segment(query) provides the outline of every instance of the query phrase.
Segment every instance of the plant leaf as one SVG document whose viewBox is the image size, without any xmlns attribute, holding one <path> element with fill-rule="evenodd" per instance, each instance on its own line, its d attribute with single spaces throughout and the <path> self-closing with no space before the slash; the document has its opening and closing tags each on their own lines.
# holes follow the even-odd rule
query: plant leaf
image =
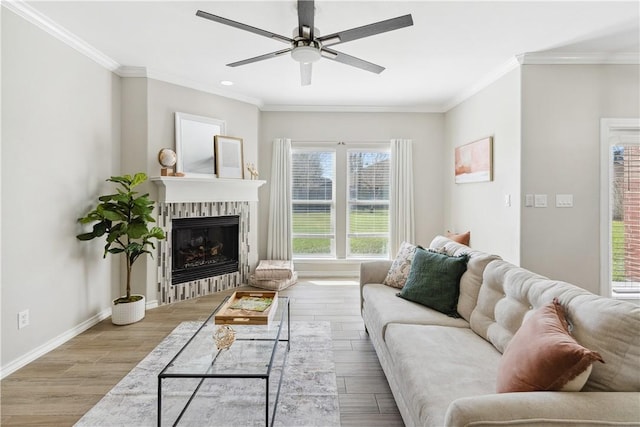
<svg viewBox="0 0 640 427">
<path fill-rule="evenodd" d="M 101 204 L 96 208 L 97 214 L 104 218 L 109 220 L 114 221 L 126 220 L 126 215 L 123 215 L 115 205 L 110 203 Z"/>
<path fill-rule="evenodd" d="M 116 196 L 118 195 L 114 194 L 111 194 L 113 195 L 107 195 L 101 196 L 97 199 L 102 202 L 107 202 L 111 200 Z"/>
<path fill-rule="evenodd" d="M 127 228 L 126 224 L 122 223 L 118 223 L 112 228 L 107 237 L 107 241 L 109 244 L 113 243 L 117 239 L 127 233 Z"/>
<path fill-rule="evenodd" d="M 164 231 L 159 227 L 152 227 L 148 235 L 149 238 L 164 239 L 166 238 Z"/>
<path fill-rule="evenodd" d="M 100 237 L 100 236 L 104 235 L 107 230 L 107 223 L 106 221 L 102 221 L 97 223 L 93 226 L 93 230 L 92 234 L 96 237 Z"/>
<path fill-rule="evenodd" d="M 127 235 L 132 239 L 137 239 L 141 238 L 147 234 L 148 230 L 144 222 L 137 222 L 129 225 L 127 229 Z"/>
<path fill-rule="evenodd" d="M 78 240 L 85 241 L 91 240 L 92 239 L 96 237 L 93 232 L 89 233 L 83 233 L 76 236 Z"/>
<path fill-rule="evenodd" d="M 140 172 L 135 174 L 132 180 L 130 185 L 131 187 L 132 188 L 142 183 L 147 180 L 147 175 L 144 173 Z"/>
</svg>

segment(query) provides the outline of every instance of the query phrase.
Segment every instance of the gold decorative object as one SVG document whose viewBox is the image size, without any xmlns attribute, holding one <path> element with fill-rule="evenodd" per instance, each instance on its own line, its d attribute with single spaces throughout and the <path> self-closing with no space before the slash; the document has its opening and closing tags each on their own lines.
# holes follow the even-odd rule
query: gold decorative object
<svg viewBox="0 0 640 427">
<path fill-rule="evenodd" d="M 213 336 L 216 346 L 218 350 L 223 350 L 227 349 L 232 345 L 235 340 L 235 331 L 228 325 L 220 325 L 214 333 Z"/>
<path fill-rule="evenodd" d="M 247 165 L 246 167 L 248 171 L 250 174 L 250 179 L 253 180 L 258 179 L 258 172 L 256 168 L 254 163 L 247 163 Z"/>
</svg>

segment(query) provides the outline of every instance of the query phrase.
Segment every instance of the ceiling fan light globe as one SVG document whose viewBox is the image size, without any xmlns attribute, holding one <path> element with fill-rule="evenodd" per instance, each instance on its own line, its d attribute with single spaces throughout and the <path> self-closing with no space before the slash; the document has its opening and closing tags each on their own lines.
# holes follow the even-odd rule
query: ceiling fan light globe
<svg viewBox="0 0 640 427">
<path fill-rule="evenodd" d="M 314 47 L 308 46 L 300 46 L 295 48 L 291 51 L 291 55 L 294 60 L 300 63 L 312 63 L 318 61 L 321 57 L 320 50 Z"/>
</svg>

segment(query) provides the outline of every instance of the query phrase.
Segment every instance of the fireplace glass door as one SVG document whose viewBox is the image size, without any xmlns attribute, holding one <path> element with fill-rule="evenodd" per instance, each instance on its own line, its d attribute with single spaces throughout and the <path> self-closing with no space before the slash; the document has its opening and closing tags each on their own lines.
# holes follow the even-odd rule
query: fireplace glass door
<svg viewBox="0 0 640 427">
<path fill-rule="evenodd" d="M 239 216 L 219 216 L 217 217 L 205 217 L 174 219 L 172 226 L 172 284 L 176 284 L 235 272 L 239 271 Z"/>
</svg>

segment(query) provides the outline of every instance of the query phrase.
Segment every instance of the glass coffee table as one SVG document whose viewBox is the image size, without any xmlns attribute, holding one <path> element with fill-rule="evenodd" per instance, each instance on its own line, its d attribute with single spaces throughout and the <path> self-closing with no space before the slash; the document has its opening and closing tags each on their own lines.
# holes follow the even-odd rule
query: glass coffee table
<svg viewBox="0 0 640 427">
<path fill-rule="evenodd" d="M 271 426 L 274 422 L 284 370 L 290 346 L 290 297 L 278 297 L 276 313 L 267 325 L 229 325 L 235 333 L 235 342 L 227 349 L 218 350 L 213 335 L 220 325 L 214 325 L 214 316 L 227 301 L 228 296 L 212 313 L 158 375 L 158 409 L 157 425 L 177 425 L 186 418 L 191 406 L 212 407 L 225 404 L 225 400 L 236 393 L 241 400 L 245 395 L 258 393 L 255 383 L 261 383 L 264 388 L 264 402 L 265 426 Z M 259 411 L 262 405 L 244 404 L 234 422 L 245 424 L 241 421 L 243 413 Z M 228 425 L 233 421 L 221 419 L 216 425 Z M 196 398 L 200 403 L 194 405 Z"/>
</svg>

